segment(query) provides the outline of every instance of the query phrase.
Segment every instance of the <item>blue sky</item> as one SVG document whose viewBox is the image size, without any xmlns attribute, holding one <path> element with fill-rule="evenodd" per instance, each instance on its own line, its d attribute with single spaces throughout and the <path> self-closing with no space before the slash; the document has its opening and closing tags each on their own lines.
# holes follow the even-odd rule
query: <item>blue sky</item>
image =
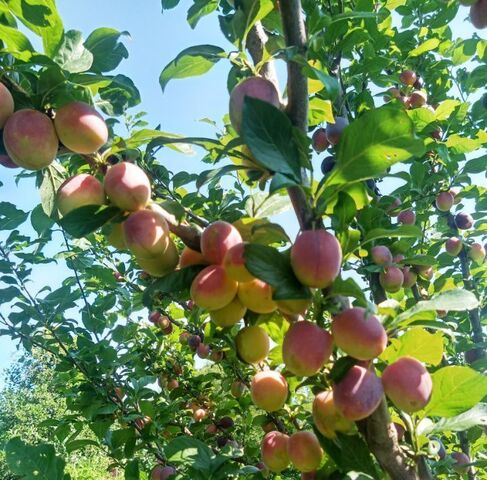
<svg viewBox="0 0 487 480">
<path fill-rule="evenodd" d="M 118 70 L 133 79 L 142 94 L 142 104 L 133 111 L 143 110 L 148 113 L 147 119 L 151 126 L 161 124 L 162 130 L 174 133 L 212 136 L 213 128 L 199 121 L 207 116 L 218 121 L 227 112 L 228 100 L 226 81 L 229 64 L 222 61 L 210 72 L 202 77 L 170 82 L 163 96 L 158 81 L 160 70 L 184 48 L 199 44 L 211 44 L 229 47 L 219 29 L 216 14 L 202 20 L 194 31 L 186 23 L 186 12 L 191 0 L 182 0 L 180 7 L 161 14 L 159 0 L 144 0 L 136 2 L 132 0 L 84 0 L 80 3 L 69 0 L 58 0 L 58 7 L 64 22 L 65 28 L 81 30 L 86 38 L 92 30 L 104 26 L 130 32 L 131 37 L 125 41 L 131 57 L 122 63 Z M 0 190 L 1 198 L 12 202 L 27 211 L 39 203 L 38 193 L 29 182 L 23 182 L 17 187 L 13 181 L 13 171 L 2 169 L 0 178 L 5 185 Z M 198 172 L 202 169 L 198 156 L 184 156 L 165 149 L 159 161 L 174 171 Z M 57 267 L 47 266 L 36 271 L 33 288 L 36 289 L 36 278 L 41 286 L 49 283 L 52 287 L 61 280 L 64 270 L 62 266 Z M 15 346 L 8 338 L 0 337 L 0 368 L 5 368 L 15 355 Z M 455 23 L 455 30 L 458 36 L 471 36 L 471 24 L 463 22 L 468 10 L 463 8 Z M 288 230 L 296 231 L 296 223 L 290 213 L 279 218 Z"/>
</svg>

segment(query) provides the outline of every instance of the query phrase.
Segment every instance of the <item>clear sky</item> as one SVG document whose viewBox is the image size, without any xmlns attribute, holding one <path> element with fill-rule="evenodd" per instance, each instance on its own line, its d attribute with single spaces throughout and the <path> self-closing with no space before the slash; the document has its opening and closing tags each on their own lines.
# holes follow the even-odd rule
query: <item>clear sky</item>
<svg viewBox="0 0 487 480">
<path fill-rule="evenodd" d="M 118 71 L 132 78 L 141 93 L 143 103 L 134 109 L 134 113 L 141 110 L 148 113 L 147 120 L 152 127 L 160 123 L 163 131 L 196 136 L 202 135 L 213 136 L 213 128 L 199 121 L 206 117 L 219 121 L 227 111 L 228 101 L 226 82 L 229 63 L 222 61 L 203 77 L 170 82 L 162 96 L 158 80 L 161 69 L 183 49 L 197 44 L 211 44 L 229 47 L 219 29 L 216 15 L 205 17 L 193 31 L 186 22 L 186 12 L 191 0 L 183 0 L 178 8 L 161 13 L 159 0 L 84 0 L 78 3 L 71 0 L 58 0 L 57 4 L 66 29 L 76 29 L 82 31 L 86 39 L 90 32 L 99 27 L 110 27 L 129 32 L 132 37 L 125 42 L 131 56 L 121 64 Z M 0 178 L 5 185 L 0 190 L 0 199 L 9 201 L 28 211 L 39 203 L 38 193 L 31 183 L 24 181 L 17 187 L 13 181 L 14 170 L 1 169 Z M 159 160 L 173 171 L 197 172 L 203 169 L 198 156 L 183 156 L 165 148 Z M 33 283 L 56 285 L 65 271 L 61 265 L 55 268 L 51 265 L 37 270 Z M 0 368 L 5 368 L 15 355 L 15 346 L 7 337 L 0 337 Z M 471 36 L 472 25 L 463 22 L 468 10 L 464 8 L 455 21 L 455 31 L 458 36 Z M 281 216 L 281 221 L 289 231 L 296 230 L 296 223 L 292 214 Z"/>
</svg>

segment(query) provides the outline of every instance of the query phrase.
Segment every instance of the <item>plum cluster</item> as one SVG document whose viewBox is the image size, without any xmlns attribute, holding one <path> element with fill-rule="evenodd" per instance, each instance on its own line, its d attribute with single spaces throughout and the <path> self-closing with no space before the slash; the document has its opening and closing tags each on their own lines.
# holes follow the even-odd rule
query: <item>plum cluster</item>
<svg viewBox="0 0 487 480">
<path fill-rule="evenodd" d="M 33 109 L 26 108 L 15 111 L 14 100 L 10 92 L 4 85 L 0 83 L 0 129 L 3 129 L 3 141 L 7 155 L 0 156 L 0 163 L 9 168 L 21 167 L 30 170 L 38 170 L 49 166 L 57 156 L 60 143 L 73 152 L 81 154 L 91 154 L 96 152 L 108 141 L 108 128 L 102 116 L 88 104 L 81 102 L 71 102 L 64 105 L 55 112 L 54 120 L 44 113 Z"/>
</svg>

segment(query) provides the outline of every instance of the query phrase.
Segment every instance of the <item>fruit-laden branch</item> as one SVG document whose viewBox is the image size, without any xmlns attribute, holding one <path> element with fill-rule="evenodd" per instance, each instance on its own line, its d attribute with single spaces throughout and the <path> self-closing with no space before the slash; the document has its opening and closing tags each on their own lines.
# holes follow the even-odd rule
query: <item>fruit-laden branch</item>
<svg viewBox="0 0 487 480">
<path fill-rule="evenodd" d="M 361 429 L 370 449 L 386 472 L 393 478 L 399 480 L 420 480 L 413 467 L 407 465 L 407 458 L 399 446 L 396 433 L 391 423 L 385 398 L 378 409 L 368 418 L 361 422 Z M 287 111 L 292 123 L 306 133 L 308 128 L 307 120 L 308 116 L 308 92 L 307 79 L 298 63 L 290 61 L 288 65 L 288 81 L 287 85 L 288 97 Z M 306 56 L 306 35 L 302 10 L 300 0 L 281 0 L 280 5 L 284 32 L 287 46 L 296 48 L 301 55 Z M 301 229 L 308 229 L 313 228 L 314 216 L 302 187 L 293 187 L 288 189 L 288 193 L 293 204 Z M 253 58 L 254 62 L 259 62 L 261 58 Z M 382 289 L 382 296 L 386 296 Z"/>
</svg>

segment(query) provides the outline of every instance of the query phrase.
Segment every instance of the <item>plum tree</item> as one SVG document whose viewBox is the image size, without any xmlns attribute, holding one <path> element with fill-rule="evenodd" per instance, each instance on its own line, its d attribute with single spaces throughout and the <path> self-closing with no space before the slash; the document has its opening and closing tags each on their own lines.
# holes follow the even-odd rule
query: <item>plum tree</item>
<svg viewBox="0 0 487 480">
<path fill-rule="evenodd" d="M 228 275 L 235 280 L 239 282 L 247 282 L 253 280 L 254 276 L 250 274 L 245 265 L 245 260 L 244 256 L 245 248 L 245 243 L 243 242 L 234 245 L 228 249 L 224 257 L 223 262 L 224 267 Z"/>
<path fill-rule="evenodd" d="M 126 162 L 122 162 L 110 167 L 107 172 L 104 179 L 104 186 L 106 194 L 111 202 L 116 206 L 125 211 L 136 211 L 144 208 L 148 204 L 151 197 L 151 185 L 149 179 L 145 173 L 141 168 L 134 164 Z"/>
<path fill-rule="evenodd" d="M 2 83 L 0 83 L 0 130 L 4 127 L 6 123 L 8 118 L 13 114 L 14 110 L 14 100 L 11 93 L 6 86 Z"/>
<path fill-rule="evenodd" d="M 263 361 L 268 356 L 270 345 L 270 340 L 265 330 L 258 326 L 249 326 L 241 329 L 235 339 L 238 355 L 244 361 L 253 364 Z"/>
<path fill-rule="evenodd" d="M 299 321 L 292 324 L 286 333 L 283 341 L 282 350 L 282 354 L 284 362 L 288 370 L 298 376 L 311 376 L 319 372 L 325 363 L 330 357 L 333 350 L 333 341 L 332 337 L 327 331 L 308 321 Z"/>
<path fill-rule="evenodd" d="M 282 313 L 290 315 L 303 315 L 306 311 L 311 303 L 311 299 L 295 299 L 291 300 L 277 300 L 276 303 L 278 308 Z"/>
<path fill-rule="evenodd" d="M 408 102 L 411 108 L 418 108 L 426 105 L 427 103 L 428 98 L 426 92 L 419 90 L 415 90 L 410 94 Z"/>
<path fill-rule="evenodd" d="M 285 404 L 288 394 L 288 385 L 286 380 L 279 372 L 271 370 L 258 372 L 252 379 L 250 387 L 252 402 L 258 407 L 268 412 L 273 412 L 281 409 Z"/>
<path fill-rule="evenodd" d="M 403 278 L 403 282 L 402 287 L 405 288 L 412 288 L 417 282 L 417 274 L 410 268 L 412 267 L 404 267 L 402 270 Z"/>
<path fill-rule="evenodd" d="M 167 480 L 176 475 L 176 471 L 174 467 L 170 466 L 157 465 L 151 472 L 151 479 L 149 480 Z"/>
<path fill-rule="evenodd" d="M 179 261 L 179 256 L 177 248 L 172 239 L 169 238 L 167 248 L 162 252 L 156 255 L 148 257 L 136 257 L 136 263 L 147 273 L 155 277 L 161 277 L 173 271 L 176 267 Z"/>
<path fill-rule="evenodd" d="M 334 385 L 333 390 L 333 398 L 337 409 L 343 417 L 349 420 L 355 421 L 363 419 L 372 414 L 378 407 L 383 397 L 384 392 L 381 381 L 373 372 L 359 365 L 356 365 L 349 369 L 345 376 Z"/>
<path fill-rule="evenodd" d="M 335 157 L 331 156 L 326 156 L 323 160 L 321 164 L 321 172 L 325 175 L 332 171 L 336 163 L 335 161 Z"/>
<path fill-rule="evenodd" d="M 336 432 L 346 433 L 351 431 L 354 425 L 353 422 L 345 418 L 337 409 L 333 397 L 333 390 L 326 390 L 319 393 L 315 396 L 312 407 L 313 421 L 315 426 L 321 434 L 328 438 L 336 438 Z"/>
<path fill-rule="evenodd" d="M 413 86 L 414 84 L 417 80 L 417 75 L 414 71 L 410 70 L 405 70 L 400 74 L 399 79 L 403 85 L 409 86 Z"/>
<path fill-rule="evenodd" d="M 384 271 L 380 273 L 379 277 L 381 286 L 388 292 L 398 292 L 402 288 L 404 281 L 404 275 L 401 269 L 394 266 L 386 267 Z"/>
<path fill-rule="evenodd" d="M 266 434 L 261 443 L 261 458 L 267 468 L 272 472 L 280 473 L 282 471 L 287 468 L 290 462 L 288 452 L 288 448 L 289 436 L 283 433 L 276 431 L 271 431 Z"/>
<path fill-rule="evenodd" d="M 364 308 L 354 307 L 343 311 L 333 319 L 331 327 L 334 341 L 336 345 L 349 355 L 359 360 L 370 360 L 380 355 L 386 347 L 387 343 L 387 335 L 384 328 L 377 318 L 377 317 L 367 312 Z"/>
<path fill-rule="evenodd" d="M 181 269 L 182 268 L 193 265 L 207 265 L 208 263 L 204 257 L 201 253 L 190 248 L 185 246 L 181 252 L 179 265 Z"/>
<path fill-rule="evenodd" d="M 235 245 L 242 243 L 242 238 L 239 232 L 234 226 L 227 222 L 221 221 L 217 221 L 206 227 L 201 236 L 201 252 L 209 264 L 222 264 L 228 250 Z"/>
<path fill-rule="evenodd" d="M 237 132 L 241 131 L 242 117 L 245 97 L 252 97 L 270 103 L 276 107 L 280 107 L 280 101 L 279 94 L 275 87 L 274 83 L 261 77 L 250 77 L 238 84 L 231 92 L 229 109 L 231 122 Z"/>
<path fill-rule="evenodd" d="M 388 247 L 380 245 L 374 246 L 371 250 L 371 256 L 374 263 L 381 266 L 390 265 L 393 261 L 392 253 L 390 251 Z"/>
<path fill-rule="evenodd" d="M 231 394 L 236 398 L 240 398 L 246 390 L 246 385 L 242 382 L 237 380 L 232 383 L 231 388 Z"/>
<path fill-rule="evenodd" d="M 432 380 L 427 370 L 419 361 L 412 357 L 402 357 L 385 368 L 382 377 L 382 383 L 386 394 L 398 408 L 408 413 L 412 413 L 422 409 L 426 406 L 430 399 L 432 388 Z"/>
<path fill-rule="evenodd" d="M 65 215 L 77 208 L 88 205 L 103 205 L 105 202 L 105 194 L 103 186 L 97 178 L 88 174 L 78 174 L 65 181 L 59 188 L 57 192 L 57 205 L 61 215 Z"/>
<path fill-rule="evenodd" d="M 272 297 L 273 293 L 270 285 L 261 280 L 256 278 L 256 279 L 238 284 L 238 298 L 243 305 L 250 310 L 256 313 L 262 314 L 271 313 L 277 309 L 277 305 Z"/>
<path fill-rule="evenodd" d="M 316 436 L 313 432 L 303 431 L 298 431 L 289 437 L 288 444 L 288 451 L 289 459 L 296 469 L 302 472 L 311 472 L 316 470 L 320 466 L 324 453 Z"/>
<path fill-rule="evenodd" d="M 291 264 L 294 272 L 301 283 L 310 287 L 320 288 L 324 288 L 330 285 L 339 274 L 342 260 L 342 253 L 340 245 L 337 239 L 331 234 L 323 230 L 307 230 L 299 234 L 291 250 Z"/>
<path fill-rule="evenodd" d="M 30 109 L 21 109 L 9 116 L 3 130 L 3 140 L 7 153 L 11 160 L 19 166 L 28 170 L 38 170 L 48 166 L 55 160 L 58 150 L 59 142 L 51 119 L 46 115 L 38 111 Z"/>
<path fill-rule="evenodd" d="M 470 467 L 467 465 L 471 463 L 471 460 L 469 456 L 462 452 L 452 452 L 450 455 L 454 462 L 452 466 L 454 471 L 460 474 L 464 474 L 468 472 Z"/>
<path fill-rule="evenodd" d="M 82 102 L 72 102 L 63 106 L 56 111 L 54 122 L 56 132 L 62 144 L 74 152 L 82 154 L 89 154 L 97 151 L 108 141 L 108 128 L 103 118 L 94 108 L 87 104 Z"/>
<path fill-rule="evenodd" d="M 191 285 L 191 297 L 195 304 L 202 308 L 210 310 L 218 310 L 228 305 L 235 297 L 237 293 L 238 285 L 235 281 L 228 277 L 223 267 L 219 265 L 211 265 L 202 270 L 193 281 Z"/>
</svg>

